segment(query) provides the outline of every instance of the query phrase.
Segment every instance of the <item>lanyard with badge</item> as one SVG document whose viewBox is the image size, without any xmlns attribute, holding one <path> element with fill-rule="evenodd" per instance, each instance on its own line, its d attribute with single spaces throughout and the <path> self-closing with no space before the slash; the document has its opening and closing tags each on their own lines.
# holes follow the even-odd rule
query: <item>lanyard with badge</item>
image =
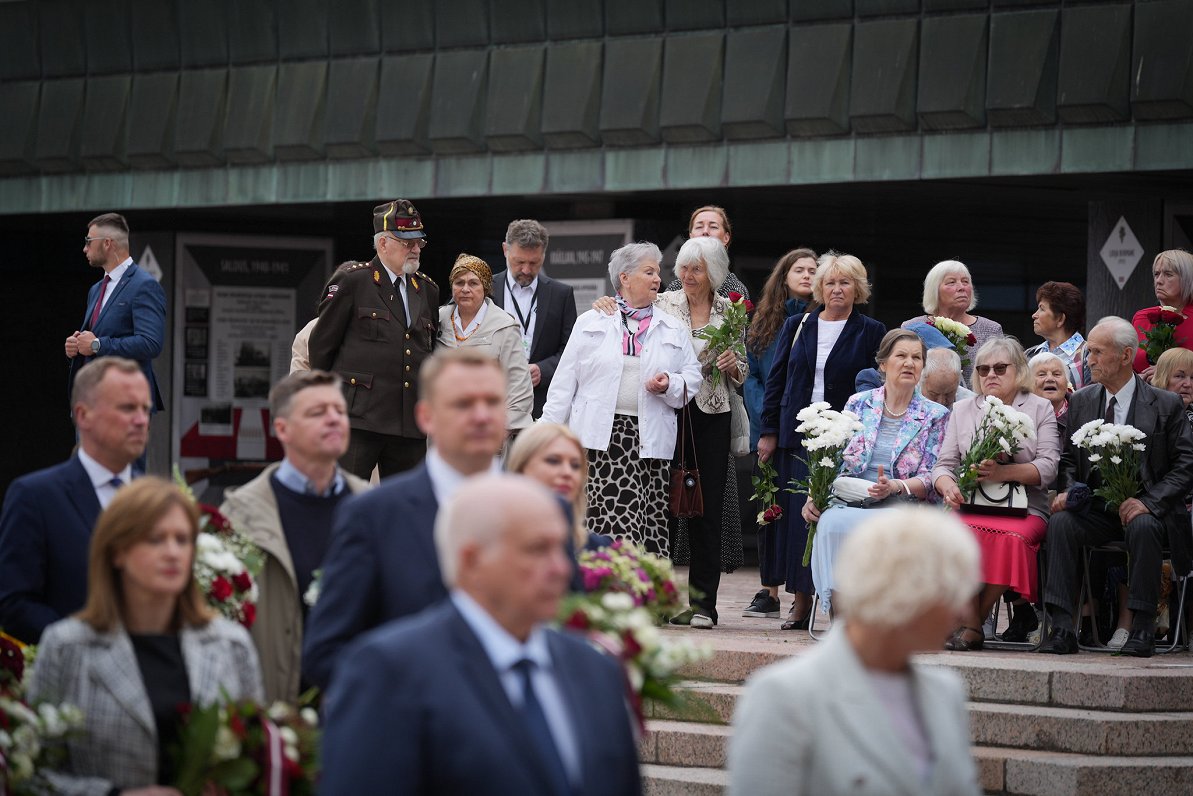
<svg viewBox="0 0 1193 796">
<path fill-rule="evenodd" d="M 514 291 L 516 283 L 507 281 L 507 288 L 518 319 L 523 329 L 522 340 L 525 354 L 529 358 L 531 342 L 529 329 L 535 313 L 538 293 L 540 285 L 536 285 L 531 297 L 527 314 L 523 314 L 518 297 Z"/>
</svg>

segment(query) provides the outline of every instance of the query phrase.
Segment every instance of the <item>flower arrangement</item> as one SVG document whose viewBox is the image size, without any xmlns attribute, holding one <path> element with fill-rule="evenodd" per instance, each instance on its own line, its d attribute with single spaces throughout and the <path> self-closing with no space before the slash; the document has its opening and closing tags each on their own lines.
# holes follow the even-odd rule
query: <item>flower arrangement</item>
<svg viewBox="0 0 1193 796">
<path fill-rule="evenodd" d="M 832 494 L 832 485 L 840 468 L 843 451 L 853 436 L 863 428 L 858 415 L 849 411 L 836 411 L 826 402 L 815 402 L 799 412 L 795 418 L 801 423 L 795 430 L 802 435 L 801 445 L 809 452 L 805 462 L 808 472 L 806 480 L 792 482 L 792 491 L 798 494 L 805 494 L 821 512 L 827 508 Z M 817 523 L 810 523 L 803 559 L 803 566 L 809 566 Z"/>
<path fill-rule="evenodd" d="M 1114 510 L 1126 500 L 1136 496 L 1140 487 L 1140 453 L 1146 449 L 1146 434 L 1133 426 L 1107 423 L 1100 418 L 1082 425 L 1071 437 L 1075 447 L 1089 451 L 1088 460 L 1101 474 L 1102 485 L 1092 493 L 1104 499 L 1108 509 Z"/>
<path fill-rule="evenodd" d="M 757 514 L 756 522 L 760 527 L 780 519 L 783 515 L 782 509 L 775 500 L 779 490 L 776 484 L 777 470 L 768 462 L 760 462 L 757 466 L 759 474 L 751 477 L 754 491 L 750 499 L 760 501 L 765 508 Z"/>
<path fill-rule="evenodd" d="M 969 348 L 977 343 L 977 339 L 968 326 L 943 316 L 933 316 L 928 318 L 927 323 L 937 329 L 953 346 L 960 357 L 963 369 L 970 365 Z"/>
<path fill-rule="evenodd" d="M 718 326 L 708 325 L 693 333 L 695 336 L 708 341 L 707 349 L 714 362 L 724 351 L 732 349 L 741 357 L 745 357 L 745 333 L 749 325 L 749 314 L 754 308 L 753 303 L 737 292 L 730 292 L 728 296 L 729 304 L 725 312 L 723 322 Z M 711 383 L 714 388 L 719 384 L 722 373 L 714 363 L 711 374 Z"/>
<path fill-rule="evenodd" d="M 971 499 L 979 481 L 978 466 L 984 461 L 1004 457 L 1009 460 L 1021 449 L 1023 441 L 1035 438 L 1034 422 L 1029 416 L 1005 404 L 995 396 L 988 395 L 984 397 L 979 423 L 972 444 L 960 462 L 957 481 L 961 494 Z"/>
<path fill-rule="evenodd" d="M 1164 352 L 1178 345 L 1175 335 L 1176 327 L 1187 317 L 1174 307 L 1164 305 L 1160 305 L 1147 311 L 1145 317 L 1151 323 L 1151 328 L 1144 330 L 1144 347 L 1148 363 L 1154 365 Z"/>
<path fill-rule="evenodd" d="M 314 793 L 319 768 L 318 747 L 319 743 L 318 716 L 312 707 L 296 709 L 280 701 L 267 708 L 249 700 L 187 708 L 178 743 L 171 749 L 178 775 L 175 787 L 186 796 L 199 796 L 213 787 L 226 796 L 306 796 Z"/>
<path fill-rule="evenodd" d="M 568 596 L 560 605 L 559 625 L 583 635 L 598 649 L 617 659 L 625 671 L 628 697 L 639 723 L 639 728 L 644 730 L 644 704 L 653 700 L 673 708 L 679 707 L 684 701 L 675 688 L 679 680 L 677 673 L 682 666 L 708 657 L 712 652 L 685 640 L 664 640 L 657 626 L 658 620 L 672 615 L 681 607 L 670 561 L 645 552 L 639 546 L 619 540 L 604 549 L 582 551 L 577 557 L 586 593 Z"/>
<path fill-rule="evenodd" d="M 35 646 L 28 645 L 0 630 L 0 695 L 21 696 L 24 692 L 27 672 L 31 670 L 32 662 L 36 650 Z"/>
<path fill-rule="evenodd" d="M 231 522 L 215 507 L 198 502 L 176 465 L 174 471 L 175 482 L 195 501 L 200 513 L 199 528 L 193 565 L 194 575 L 209 605 L 226 618 L 251 628 L 256 618 L 256 603 L 259 596 L 256 580 L 264 564 L 264 556 L 257 546 L 234 528 Z"/>
</svg>

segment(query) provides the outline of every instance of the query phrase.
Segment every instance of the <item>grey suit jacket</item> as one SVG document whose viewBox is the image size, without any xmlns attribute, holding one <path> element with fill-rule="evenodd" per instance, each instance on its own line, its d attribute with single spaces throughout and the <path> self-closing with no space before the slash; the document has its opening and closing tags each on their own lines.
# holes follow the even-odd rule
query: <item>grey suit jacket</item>
<svg viewBox="0 0 1193 796">
<path fill-rule="evenodd" d="M 103 634 L 78 619 L 68 618 L 50 625 L 42 635 L 29 690 L 30 699 L 74 704 L 85 716 L 84 731 L 68 742 L 68 760 L 61 772 L 50 772 L 55 793 L 104 796 L 112 787 L 131 788 L 156 784 L 158 772 L 157 732 L 151 706 L 128 633 L 121 628 Z M 263 691 L 257 657 L 247 630 L 219 617 L 204 628 L 188 628 L 181 631 L 181 643 L 193 704 L 206 705 L 223 698 L 263 700 Z"/>
<path fill-rule="evenodd" d="M 930 742 L 934 764 L 930 783 L 919 782 L 915 768 L 870 680 L 841 627 L 837 627 L 814 650 L 763 669 L 750 679 L 735 713 L 729 751 L 730 795 L 747 796 L 810 794 L 818 796 L 837 794 L 920 796 L 925 793 L 952 796 L 981 793 L 970 749 L 970 736 L 963 683 L 952 671 L 912 664 L 911 675 L 919 715 Z"/>
</svg>

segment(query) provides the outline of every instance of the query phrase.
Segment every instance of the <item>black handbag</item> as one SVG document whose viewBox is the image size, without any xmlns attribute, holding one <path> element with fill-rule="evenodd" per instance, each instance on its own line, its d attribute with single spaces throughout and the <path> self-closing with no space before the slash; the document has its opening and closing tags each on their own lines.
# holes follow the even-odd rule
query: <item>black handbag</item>
<svg viewBox="0 0 1193 796">
<path fill-rule="evenodd" d="M 672 466 L 670 479 L 669 508 L 671 514 L 678 518 L 686 518 L 701 517 L 704 512 L 703 498 L 699 471 L 694 450 L 692 467 L 687 467 L 686 456 L 685 432 L 692 433 L 690 414 L 685 383 L 684 396 L 684 405 L 680 422 L 679 463 Z"/>
</svg>

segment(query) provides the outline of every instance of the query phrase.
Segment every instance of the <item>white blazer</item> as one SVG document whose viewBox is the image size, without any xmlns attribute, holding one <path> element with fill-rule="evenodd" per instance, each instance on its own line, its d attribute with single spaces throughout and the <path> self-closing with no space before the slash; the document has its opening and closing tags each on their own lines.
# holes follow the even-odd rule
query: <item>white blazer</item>
<svg viewBox="0 0 1193 796">
<path fill-rule="evenodd" d="M 620 312 L 609 315 L 591 309 L 578 318 L 550 386 L 542 415 L 544 421 L 566 424 L 577 434 L 585 448 L 604 451 L 608 449 L 623 366 L 622 338 L 624 329 Z M 683 407 L 685 387 L 689 401 L 699 391 L 702 381 L 701 370 L 691 342 L 689 329 L 680 320 L 656 308 L 645 336 L 641 357 L 641 382 L 638 392 L 638 411 L 641 458 L 671 459 L 674 451 L 677 427 L 675 410 Z M 669 375 L 669 387 L 664 394 L 648 393 L 644 383 L 661 371 Z"/>
<path fill-rule="evenodd" d="M 943 668 L 912 664 L 912 690 L 934 762 L 930 782 L 919 781 L 915 766 L 841 626 L 836 628 L 812 651 L 765 668 L 749 679 L 735 713 L 728 754 L 730 796 L 811 795 L 906 796 L 965 796 L 981 794 L 972 757 L 964 685 L 955 673 Z"/>
</svg>

